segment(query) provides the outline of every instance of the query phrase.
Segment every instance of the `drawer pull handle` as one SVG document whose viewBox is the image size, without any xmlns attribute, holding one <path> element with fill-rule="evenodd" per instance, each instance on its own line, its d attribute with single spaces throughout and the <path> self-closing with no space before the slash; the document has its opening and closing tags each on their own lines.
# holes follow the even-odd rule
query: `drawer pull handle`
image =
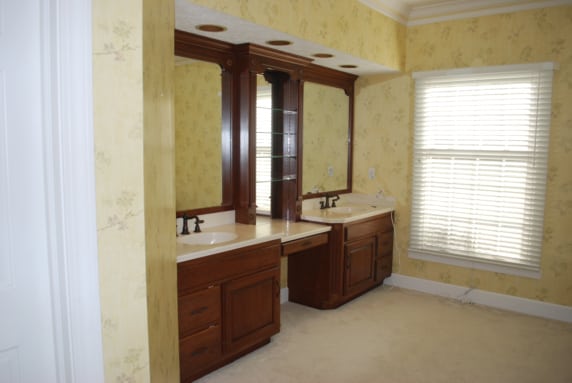
<svg viewBox="0 0 572 383">
<path fill-rule="evenodd" d="M 191 311 L 191 315 L 197 315 L 202 313 L 208 309 L 208 307 L 206 306 L 202 306 L 204 307 L 201 307 L 197 309 Z"/>
<path fill-rule="evenodd" d="M 303 247 L 307 247 L 311 245 L 312 245 L 312 241 L 310 240 L 308 240 L 304 242 L 300 245 Z"/>
<path fill-rule="evenodd" d="M 203 346 L 203 347 L 200 348 L 196 350 L 191 353 L 191 357 L 195 357 L 200 355 L 204 353 L 208 350 L 208 348 Z"/>
</svg>

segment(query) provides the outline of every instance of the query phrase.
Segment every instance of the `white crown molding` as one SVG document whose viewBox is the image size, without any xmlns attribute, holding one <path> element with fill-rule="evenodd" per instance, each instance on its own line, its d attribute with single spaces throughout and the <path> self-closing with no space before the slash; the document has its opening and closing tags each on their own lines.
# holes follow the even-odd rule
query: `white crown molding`
<svg viewBox="0 0 572 383">
<path fill-rule="evenodd" d="M 407 5 L 404 1 L 400 0 L 358 0 L 363 4 L 369 7 L 378 12 L 382 13 L 390 18 L 399 22 L 402 24 L 407 24 L 411 10 L 411 7 Z"/>
<path fill-rule="evenodd" d="M 417 1 L 409 0 L 360 0 L 361 3 L 399 22 L 408 26 L 413 26 L 451 20 L 514 12 L 533 9 L 551 7 L 565 5 L 572 5 L 572 0 L 467 0 L 463 1 L 453 0 L 427 0 L 424 4 Z"/>
</svg>

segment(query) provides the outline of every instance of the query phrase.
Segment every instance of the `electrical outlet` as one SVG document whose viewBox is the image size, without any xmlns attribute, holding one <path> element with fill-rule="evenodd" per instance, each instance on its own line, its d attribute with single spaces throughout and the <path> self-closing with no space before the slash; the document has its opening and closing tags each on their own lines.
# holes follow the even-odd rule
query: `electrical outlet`
<svg viewBox="0 0 572 383">
<path fill-rule="evenodd" d="M 333 177 L 334 173 L 334 170 L 332 166 L 328 166 L 328 176 Z"/>
<path fill-rule="evenodd" d="M 368 171 L 368 175 L 370 180 L 373 180 L 375 177 L 375 168 L 369 168 Z"/>
</svg>

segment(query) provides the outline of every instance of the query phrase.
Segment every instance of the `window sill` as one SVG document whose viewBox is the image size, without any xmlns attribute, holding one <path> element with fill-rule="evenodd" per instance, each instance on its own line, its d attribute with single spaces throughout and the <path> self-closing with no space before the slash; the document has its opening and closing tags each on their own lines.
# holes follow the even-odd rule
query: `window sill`
<svg viewBox="0 0 572 383">
<path fill-rule="evenodd" d="M 471 269 L 475 269 L 498 273 L 523 277 L 536 279 L 540 279 L 541 275 L 540 270 L 536 271 L 517 267 L 516 266 L 502 265 L 485 261 L 473 261 L 451 257 L 428 254 L 415 251 L 409 251 L 408 254 L 409 258 L 418 260 L 427 261 L 461 267 Z"/>
</svg>

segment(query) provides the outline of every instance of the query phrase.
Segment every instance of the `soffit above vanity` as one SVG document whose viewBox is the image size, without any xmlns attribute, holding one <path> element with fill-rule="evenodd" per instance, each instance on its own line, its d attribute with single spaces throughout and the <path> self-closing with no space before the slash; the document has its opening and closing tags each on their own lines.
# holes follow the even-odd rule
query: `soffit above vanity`
<svg viewBox="0 0 572 383">
<path fill-rule="evenodd" d="M 360 76 L 367 75 L 389 73 L 396 73 L 397 71 L 383 65 L 370 61 L 315 43 L 247 21 L 246 20 L 191 3 L 187 0 L 175 0 L 175 25 L 176 29 L 237 45 L 245 43 L 251 43 L 268 47 L 267 42 L 271 40 L 283 40 L 292 42 L 292 44 L 283 46 L 270 46 L 274 49 L 312 59 L 314 64 L 324 67 Z M 207 32 L 199 30 L 196 26 L 205 24 L 225 26 L 226 30 L 219 32 Z M 319 58 L 312 56 L 318 53 L 323 54 L 330 54 L 334 57 L 326 58 Z M 357 68 L 346 68 L 342 65 L 355 65 Z"/>
<path fill-rule="evenodd" d="M 363 4 L 405 25 L 410 26 L 433 23 L 448 20 L 452 20 L 496 14 L 506 13 L 532 9 L 572 4 L 572 0 L 358 0 Z"/>
</svg>

